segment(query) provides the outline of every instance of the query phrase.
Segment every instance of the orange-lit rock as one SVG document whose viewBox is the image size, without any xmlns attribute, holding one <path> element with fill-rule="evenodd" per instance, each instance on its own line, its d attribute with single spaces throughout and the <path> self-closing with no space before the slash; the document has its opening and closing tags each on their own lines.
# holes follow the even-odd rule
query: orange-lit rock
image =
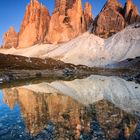
<svg viewBox="0 0 140 140">
<path fill-rule="evenodd" d="M 13 27 L 10 27 L 8 31 L 9 32 L 4 33 L 3 37 L 3 41 L 2 48 L 8 49 L 13 47 L 16 48 L 18 43 L 18 35 L 15 31 Z"/>
<path fill-rule="evenodd" d="M 122 6 L 118 2 L 117 0 L 107 0 L 107 1 L 99 14 L 96 18 L 94 24 L 94 28 L 93 32 L 97 35 L 101 37 L 106 38 L 110 36 L 115 33 L 116 33 L 121 30 L 125 27 L 125 21 L 121 13 L 123 10 Z"/>
<path fill-rule="evenodd" d="M 45 42 L 54 43 L 52 44 L 68 41 L 73 38 L 79 35 L 83 32 L 85 31 L 85 25 L 84 16 L 83 16 L 81 0 L 56 0 L 55 2 L 55 6 L 50 22 L 49 30 L 47 35 L 45 39 Z"/>
<path fill-rule="evenodd" d="M 124 13 L 124 17 L 126 21 L 127 24 L 131 24 L 136 22 L 139 21 L 140 21 L 139 19 L 139 15 L 137 7 L 132 3 L 132 0 L 127 0 L 126 4 L 125 2 Z"/>
<path fill-rule="evenodd" d="M 31 0 L 29 4 L 27 5 L 24 17 L 20 28 L 19 35 L 19 40 L 18 47 L 28 47 L 35 44 L 43 42 L 44 38 L 47 33 L 50 19 L 50 16 L 48 11 L 43 5 L 38 2 L 38 0 Z"/>
</svg>

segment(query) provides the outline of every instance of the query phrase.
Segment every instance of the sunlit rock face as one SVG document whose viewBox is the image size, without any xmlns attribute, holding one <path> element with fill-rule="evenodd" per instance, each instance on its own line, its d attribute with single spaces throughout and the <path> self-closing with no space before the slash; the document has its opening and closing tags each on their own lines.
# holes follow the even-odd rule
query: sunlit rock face
<svg viewBox="0 0 140 140">
<path fill-rule="evenodd" d="M 125 21 L 121 13 L 123 10 L 123 8 L 120 3 L 119 4 L 117 0 L 107 0 L 107 1 L 99 14 L 96 18 L 94 22 L 94 27 L 93 32 L 97 35 L 103 38 L 107 38 L 113 34 L 118 32 L 123 29 L 124 29 L 125 25 Z"/>
<path fill-rule="evenodd" d="M 18 33 L 16 33 L 13 27 L 10 27 L 8 31 L 5 33 L 4 33 L 3 37 L 3 41 L 2 48 L 8 49 L 14 47 L 12 48 L 16 48 L 18 44 Z"/>
<path fill-rule="evenodd" d="M 67 10 L 72 8 L 73 4 L 75 0 L 55 0 L 55 5 L 53 13 L 59 12 L 60 15 L 66 15 L 67 14 Z"/>
<path fill-rule="evenodd" d="M 21 26 L 20 25 L 19 38 L 18 47 L 20 48 L 24 47 L 28 47 L 35 44 L 43 42 L 45 35 L 47 34 L 49 25 L 50 17 L 48 10 L 41 4 L 37 1 L 39 0 L 31 0 L 29 4 L 27 5 L 23 20 Z"/>
<path fill-rule="evenodd" d="M 132 0 L 127 0 L 126 4 L 125 2 L 124 13 L 124 17 L 126 21 L 127 24 L 130 24 L 140 21 L 138 10 L 136 6 L 132 3 Z"/>
<path fill-rule="evenodd" d="M 86 29 L 84 17 L 82 10 L 82 7 L 81 0 L 55 0 L 55 7 L 53 13 L 51 17 L 48 34 L 47 34 L 45 38 L 45 42 L 52 43 L 54 44 L 57 43 L 68 41 L 73 38 L 79 35 L 85 31 L 86 31 Z"/>
<path fill-rule="evenodd" d="M 2 48 L 20 48 L 29 47 L 33 45 L 43 43 L 52 44 L 56 44 L 69 41 L 87 31 L 92 32 L 96 35 L 103 38 L 107 38 L 120 31 L 130 24 L 140 21 L 140 17 L 136 6 L 132 2 L 131 0 L 127 0 L 124 9 L 121 5 L 117 0 L 107 0 L 107 1 L 99 14 L 93 22 L 92 9 L 90 3 L 86 2 L 82 11 L 82 5 L 81 0 L 55 0 L 55 4 L 52 16 L 49 15 L 49 11 L 40 3 L 36 0 L 30 0 L 30 2 L 27 6 L 20 28 L 19 33 L 16 33 L 13 28 L 10 28 L 8 32 L 4 34 Z"/>
</svg>

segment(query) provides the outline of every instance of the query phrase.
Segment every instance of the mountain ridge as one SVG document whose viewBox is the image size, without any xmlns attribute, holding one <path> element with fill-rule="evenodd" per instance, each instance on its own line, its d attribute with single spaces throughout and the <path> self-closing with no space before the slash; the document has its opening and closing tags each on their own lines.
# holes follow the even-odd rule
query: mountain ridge
<svg viewBox="0 0 140 140">
<path fill-rule="evenodd" d="M 127 27 L 121 31 L 111 37 L 107 39 L 103 39 L 95 35 L 88 32 L 85 33 L 75 38 L 68 42 L 60 44 L 52 45 L 54 44 L 40 44 L 25 48 L 21 48 L 17 49 L 13 48 L 9 49 L 0 49 L 0 53 L 18 55 L 29 57 L 45 58 L 49 57 L 58 60 L 60 60 L 66 63 L 72 63 L 78 65 L 78 64 L 85 65 L 91 67 L 95 66 L 100 67 L 105 66 L 109 64 L 113 64 L 124 60 L 128 58 L 134 58 L 139 56 L 140 54 L 140 45 L 139 47 L 140 42 L 140 38 L 139 33 L 140 35 L 140 29 L 139 24 L 134 24 Z"/>
<path fill-rule="evenodd" d="M 36 0 L 31 0 L 29 4 L 27 5 L 25 13 L 23 20 L 21 24 L 20 31 L 16 34 L 14 40 L 11 32 L 5 33 L 3 39 L 3 43 L 2 47 L 5 48 L 12 48 L 10 47 L 18 48 L 27 47 L 40 43 L 47 43 L 56 44 L 66 42 L 80 35 L 88 30 L 91 24 L 93 25 L 93 33 L 101 37 L 106 38 L 110 37 L 111 36 L 119 31 L 123 29 L 128 25 L 134 23 L 138 21 L 139 23 L 140 19 L 139 14 L 137 8 L 133 3 L 131 0 L 127 0 L 127 1 L 124 7 L 123 7 L 119 4 L 117 0 L 112 1 L 108 0 L 107 1 L 98 16 L 93 21 L 93 16 L 91 12 L 92 7 L 91 6 L 87 1 L 85 4 L 84 9 L 82 9 L 81 0 L 70 0 L 72 1 L 64 0 L 55 0 L 55 5 L 53 13 L 51 17 L 50 16 L 48 11 L 47 8 L 40 3 Z M 15 45 L 15 40 L 17 40 L 17 42 Z"/>
</svg>

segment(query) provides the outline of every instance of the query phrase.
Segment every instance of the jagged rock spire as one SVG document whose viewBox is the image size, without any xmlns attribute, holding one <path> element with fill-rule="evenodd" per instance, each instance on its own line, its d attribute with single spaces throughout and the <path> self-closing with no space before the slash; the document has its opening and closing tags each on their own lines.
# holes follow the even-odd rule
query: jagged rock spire
<svg viewBox="0 0 140 140">
<path fill-rule="evenodd" d="M 4 48 L 8 49 L 14 47 L 12 48 L 16 48 L 18 44 L 18 35 L 15 31 L 13 27 L 10 27 L 8 31 L 5 33 L 4 33 L 3 37 L 3 41 L 2 48 Z"/>
<path fill-rule="evenodd" d="M 38 0 L 31 0 L 29 4 L 27 5 L 24 17 L 22 23 L 20 27 L 19 36 L 19 40 L 18 47 L 27 47 L 33 45 L 37 43 L 43 42 L 44 38 L 45 37 L 48 30 L 49 25 L 50 17 L 48 10 L 43 5 L 38 2 Z"/>
<path fill-rule="evenodd" d="M 124 13 L 124 17 L 127 23 L 127 24 L 131 24 L 136 22 L 139 21 L 140 21 L 139 19 L 139 15 L 137 7 L 133 4 L 132 0 L 127 0 L 126 4 L 125 2 Z"/>
<path fill-rule="evenodd" d="M 87 2 L 84 4 L 84 15 L 86 26 L 86 30 L 88 30 L 90 26 L 93 22 L 92 8 L 90 4 Z"/>
<path fill-rule="evenodd" d="M 125 21 L 122 15 L 121 16 L 121 11 L 122 13 L 123 9 L 120 3 L 116 0 L 108 0 L 105 4 L 98 16 L 96 18 L 94 22 L 94 28 L 93 32 L 97 35 L 101 37 L 106 38 L 117 32 L 121 30 L 125 27 Z"/>
<path fill-rule="evenodd" d="M 85 27 L 85 23 L 84 16 L 82 11 L 82 7 L 81 0 L 55 0 L 55 6 L 51 19 L 49 29 L 49 31 L 45 39 L 46 42 L 52 43 L 56 43 L 68 41 L 73 38 L 77 36 L 86 30 Z"/>
</svg>

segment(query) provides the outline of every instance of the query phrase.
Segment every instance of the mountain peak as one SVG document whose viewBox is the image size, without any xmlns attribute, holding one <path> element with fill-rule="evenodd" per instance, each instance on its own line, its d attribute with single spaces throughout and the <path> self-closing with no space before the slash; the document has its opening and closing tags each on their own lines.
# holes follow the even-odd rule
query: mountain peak
<svg viewBox="0 0 140 140">
<path fill-rule="evenodd" d="M 15 32 L 13 25 L 12 27 L 11 25 L 8 32 Z"/>
<path fill-rule="evenodd" d="M 125 28 L 127 25 L 140 21 L 140 17 L 137 8 L 133 3 L 132 0 L 127 0 L 123 9 L 122 5 L 117 1 L 119 0 L 107 0 L 103 7 L 101 11 L 95 19 L 93 22 L 92 7 L 87 1 L 84 5 L 84 9 L 82 11 L 82 5 L 81 0 L 55 0 L 55 3 L 53 12 L 51 18 L 49 12 L 45 6 L 41 4 L 38 0 L 30 0 L 30 2 L 27 6 L 26 9 L 22 23 L 20 27 L 20 30 L 18 35 L 14 34 L 18 41 L 18 49 L 19 48 L 31 46 L 35 44 L 42 43 L 48 43 L 55 44 L 65 42 L 70 40 L 76 37 L 89 30 L 89 26 L 90 28 L 92 24 L 93 26 L 93 33 L 103 38 L 107 38 Z M 8 34 L 6 38 L 5 36 L 4 39 L 9 40 L 8 37 L 11 38 L 11 34 L 15 32 L 13 28 L 9 28 Z M 10 46 L 13 47 L 17 47 L 17 46 L 13 45 L 15 46 Z M 15 43 L 14 39 L 12 41 Z M 5 42 L 5 40 L 2 41 Z"/>
<path fill-rule="evenodd" d="M 39 3 L 38 0 L 30 0 L 30 3 Z"/>
<path fill-rule="evenodd" d="M 42 4 L 37 1 L 39 0 L 31 0 L 31 2 L 27 5 L 26 9 L 22 23 L 20 27 L 19 36 L 19 40 L 18 47 L 25 47 L 30 46 L 43 41 L 46 34 L 47 33 L 50 19 L 50 15 L 49 12 L 46 7 L 42 5 Z"/>
<path fill-rule="evenodd" d="M 16 48 L 18 44 L 18 34 L 15 32 L 14 27 L 13 28 L 12 25 L 6 33 L 4 33 L 3 37 L 3 41 L 2 48 L 12 48 L 12 47 Z"/>
<path fill-rule="evenodd" d="M 45 39 L 46 42 L 53 43 L 60 43 L 68 41 L 73 38 L 79 35 L 85 31 L 86 31 L 84 15 L 83 14 L 81 0 L 55 0 L 55 6 L 51 19 L 49 29 L 49 31 Z"/>
<path fill-rule="evenodd" d="M 139 16 L 138 10 L 136 6 L 133 4 L 132 0 L 127 0 L 126 4 L 125 2 L 124 13 L 124 17 L 127 23 L 127 24 L 131 24 L 135 22 L 140 21 Z"/>
<path fill-rule="evenodd" d="M 113 34 L 116 33 L 121 30 L 125 27 L 125 21 L 122 15 L 121 16 L 121 11 L 123 11 L 123 9 L 120 3 L 116 0 L 108 0 L 105 4 L 98 16 L 96 18 L 94 22 L 94 30 L 93 30 L 95 34 L 101 37 L 106 38 L 107 38 Z"/>
<path fill-rule="evenodd" d="M 93 7 L 89 4 L 91 3 L 85 2 L 84 7 L 84 14 L 86 26 L 86 30 L 88 30 L 90 26 L 93 22 L 92 8 Z"/>
</svg>

